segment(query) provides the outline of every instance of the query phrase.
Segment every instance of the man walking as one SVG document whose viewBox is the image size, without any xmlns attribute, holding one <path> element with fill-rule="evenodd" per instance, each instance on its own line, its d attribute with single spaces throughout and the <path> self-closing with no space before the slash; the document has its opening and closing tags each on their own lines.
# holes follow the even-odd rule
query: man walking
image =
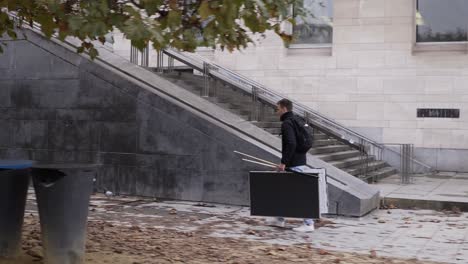
<svg viewBox="0 0 468 264">
<path fill-rule="evenodd" d="M 282 155 L 281 164 L 278 165 L 278 168 L 281 172 L 287 169 L 299 172 L 305 172 L 308 167 L 306 166 L 307 162 L 306 157 L 307 150 L 301 150 L 298 144 L 298 137 L 297 124 L 294 115 L 292 111 L 293 107 L 293 103 L 287 99 L 282 99 L 277 104 L 277 114 L 279 115 L 282 122 L 281 128 L 282 140 Z M 303 232 L 310 232 L 314 231 L 314 221 L 311 219 L 304 219 L 302 226 L 293 229 L 294 231 Z M 281 217 L 277 217 L 268 221 L 267 224 L 272 226 L 285 227 L 285 219 Z"/>
</svg>

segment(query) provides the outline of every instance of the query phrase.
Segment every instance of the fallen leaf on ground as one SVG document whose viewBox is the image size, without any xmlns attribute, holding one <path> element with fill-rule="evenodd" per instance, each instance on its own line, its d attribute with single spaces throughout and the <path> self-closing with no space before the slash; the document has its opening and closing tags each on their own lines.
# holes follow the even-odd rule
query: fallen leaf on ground
<svg viewBox="0 0 468 264">
<path fill-rule="evenodd" d="M 326 251 L 327 250 L 320 249 L 319 251 L 319 255 L 330 255 L 330 252 Z"/>
</svg>

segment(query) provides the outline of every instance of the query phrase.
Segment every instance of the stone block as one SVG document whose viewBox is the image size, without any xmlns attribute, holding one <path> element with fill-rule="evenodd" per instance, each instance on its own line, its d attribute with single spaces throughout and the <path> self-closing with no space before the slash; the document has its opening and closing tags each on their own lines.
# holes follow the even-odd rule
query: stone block
<svg viewBox="0 0 468 264">
<path fill-rule="evenodd" d="M 248 204 L 249 195 L 248 190 L 249 190 L 248 183 L 248 173 L 247 171 L 240 173 L 237 171 L 211 171 L 204 177 L 203 184 L 203 188 L 204 198 L 208 201 L 218 201 L 218 200 L 222 203 L 236 204 L 237 205 Z M 228 198 L 225 194 L 227 190 L 228 191 L 233 194 Z"/>
<path fill-rule="evenodd" d="M 138 148 L 140 151 L 154 153 L 162 152 L 174 154 L 191 154 L 196 153 L 202 149 L 201 142 L 207 144 L 206 140 L 207 140 L 201 132 L 186 125 L 179 123 L 177 120 L 165 115 L 161 113 L 154 113 L 153 119 L 141 121 L 139 125 L 139 139 Z"/>
<path fill-rule="evenodd" d="M 464 130 L 458 129 L 456 129 L 451 131 L 451 136 L 449 137 L 451 141 L 449 146 L 451 146 L 448 148 L 459 149 L 468 149 L 468 133 Z"/>
<path fill-rule="evenodd" d="M 357 105 L 357 119 L 360 120 L 381 120 L 385 117 L 384 116 L 385 105 L 380 102 L 359 102 Z"/>
<path fill-rule="evenodd" d="M 455 77 L 454 80 L 454 93 L 457 94 L 468 94 L 468 77 Z"/>
<path fill-rule="evenodd" d="M 99 123 L 69 119 L 67 120 L 61 120 L 49 121 L 48 145 L 50 149 L 59 150 L 76 151 L 80 150 L 85 151 L 99 151 L 99 146 L 100 136 L 99 134 L 101 126 Z M 117 146 L 126 141 L 123 138 L 119 143 L 115 142 Z M 105 138 L 104 141 L 109 138 Z"/>
<path fill-rule="evenodd" d="M 388 67 L 405 67 L 407 63 L 408 52 L 406 51 L 386 51 L 385 54 L 385 66 Z"/>
<path fill-rule="evenodd" d="M 412 17 L 414 14 L 414 1 L 412 0 L 391 0 L 389 1 L 385 1 L 385 14 L 386 16 L 397 17 Z"/>
<path fill-rule="evenodd" d="M 99 163 L 99 154 L 96 152 L 85 151 L 63 150 L 37 149 L 33 151 L 31 160 L 32 159 L 39 162 L 48 163 L 71 163 L 69 162 L 76 163 Z"/>
<path fill-rule="evenodd" d="M 337 55 L 337 68 L 340 69 L 353 69 L 357 67 L 358 63 L 358 56 L 356 53 L 350 52 L 345 52 L 338 54 Z"/>
<path fill-rule="evenodd" d="M 426 77 L 425 80 L 425 93 L 428 94 L 448 95 L 453 93 L 454 81 L 452 77 L 437 76 L 435 77 Z"/>
<path fill-rule="evenodd" d="M 353 127 L 353 130 L 373 140 L 377 142 L 384 142 L 382 141 L 383 135 L 383 127 Z M 364 121 L 363 120 L 362 125 L 365 125 L 366 122 Z"/>
<path fill-rule="evenodd" d="M 360 52 L 359 54 L 358 63 L 358 67 L 361 68 L 370 68 L 374 69 L 377 68 L 381 68 L 385 66 L 385 58 L 386 60 L 385 53 L 384 53 L 380 51 L 368 51 L 364 52 Z"/>
<path fill-rule="evenodd" d="M 395 143 L 406 144 L 413 144 L 416 146 L 414 147 L 419 147 L 423 145 L 423 131 L 422 129 L 400 128 L 385 128 L 383 132 L 383 142 L 386 143 L 391 144 Z"/>
<path fill-rule="evenodd" d="M 384 26 L 376 25 L 378 26 L 372 25 L 364 25 L 360 27 L 359 39 L 359 43 L 384 43 L 385 41 L 385 28 Z"/>
<path fill-rule="evenodd" d="M 2 45 L 3 51 L 3 53 L 0 53 L 0 70 L 8 70 L 14 68 L 14 50 L 13 52 L 14 46 L 14 42 L 8 42 L 6 47 Z"/>
<path fill-rule="evenodd" d="M 355 78 L 341 77 L 339 78 L 329 78 L 322 80 L 322 81 L 319 85 L 319 89 L 318 93 L 321 94 L 332 94 L 351 93 L 355 93 L 357 90 L 357 81 Z"/>
<path fill-rule="evenodd" d="M 15 84 L 13 80 L 0 80 L 0 107 L 10 107 L 11 105 L 11 91 Z"/>
<path fill-rule="evenodd" d="M 44 50 L 26 41 L 17 41 L 15 44 L 15 77 L 21 79 L 43 79 L 66 78 L 76 78 L 78 73 L 76 67 L 61 60 L 53 56 Z M 56 70 L 54 66 L 58 67 Z"/>
<path fill-rule="evenodd" d="M 319 102 L 318 105 L 318 110 L 322 113 L 332 118 L 337 119 L 348 119 L 352 120 L 356 119 L 357 115 L 357 104 L 354 102 Z"/>
<path fill-rule="evenodd" d="M 386 100 L 386 96 L 381 94 L 352 94 L 350 95 L 349 96 L 349 101 L 354 102 L 358 102 L 377 103 L 377 102 L 383 106 L 382 102 L 385 102 Z"/>
<path fill-rule="evenodd" d="M 46 149 L 48 146 L 48 128 L 47 121 L 35 120 L 18 120 L 13 122 L 13 146 L 19 148 L 29 148 Z"/>
<path fill-rule="evenodd" d="M 100 129 L 99 143 L 100 145 L 99 150 L 106 152 L 113 152 L 134 153 L 137 151 L 138 139 L 138 125 L 133 122 L 129 123 L 111 122 L 105 122 L 101 124 Z"/>
<path fill-rule="evenodd" d="M 7 120 L 0 120 L 0 128 L 1 126 L 0 133 L 0 147 L 8 147 L 12 146 L 13 140 L 14 127 L 13 126 L 13 121 Z"/>
<path fill-rule="evenodd" d="M 424 84 L 425 84 L 423 79 L 421 78 L 393 78 L 391 79 L 384 79 L 384 93 L 387 94 L 424 94 L 424 88 L 425 90 Z"/>
<path fill-rule="evenodd" d="M 394 128 L 418 128 L 418 124 L 413 121 L 389 121 L 389 127 Z"/>
<path fill-rule="evenodd" d="M 56 112 L 56 119 L 59 120 L 64 120 L 83 121 L 90 121 L 97 120 L 96 115 L 97 110 L 91 109 L 57 109 Z"/>
<path fill-rule="evenodd" d="M 423 104 L 411 103 L 385 103 L 384 106 L 385 107 L 384 112 L 384 119 L 386 120 L 403 121 L 407 121 L 412 120 L 416 121 L 417 117 L 417 108 Z"/>
<path fill-rule="evenodd" d="M 452 141 L 451 136 L 452 138 L 452 133 L 450 130 L 446 129 L 423 129 L 422 132 L 422 143 L 421 147 L 432 148 L 445 148 L 450 146 Z"/>
<path fill-rule="evenodd" d="M 136 173 L 141 171 L 138 171 L 138 167 L 126 166 L 118 166 L 117 164 L 117 173 L 114 177 L 115 187 L 115 193 L 119 195 L 132 195 L 136 194 L 136 184 L 137 180 Z M 142 177 L 146 177 L 151 176 L 151 174 L 143 174 Z M 138 175 L 138 179 L 140 177 L 139 173 Z"/>
<path fill-rule="evenodd" d="M 335 0 L 334 3 L 334 18 L 358 18 L 359 16 L 360 0 Z"/>
<path fill-rule="evenodd" d="M 385 0 L 361 0 L 360 3 L 360 9 L 359 16 L 362 17 L 384 17 L 385 15 Z"/>
<path fill-rule="evenodd" d="M 468 150 L 464 149 L 438 149 L 437 162 L 434 164 L 437 164 L 437 169 L 441 171 L 449 171 L 468 172 L 468 163 L 466 162 L 466 158 L 468 154 Z"/>
<path fill-rule="evenodd" d="M 40 103 L 39 90 L 36 90 L 27 83 L 29 82 L 20 82 L 15 85 L 15 90 L 14 88 L 11 92 L 11 106 L 18 108 L 34 108 L 39 107 Z"/>
<path fill-rule="evenodd" d="M 383 81 L 381 78 L 373 77 L 360 77 L 357 79 L 357 83 L 358 93 L 363 94 L 382 94 L 383 92 Z"/>
<path fill-rule="evenodd" d="M 11 93 L 11 104 L 16 107 L 25 108 L 65 108 L 74 106 L 76 101 L 79 88 L 79 81 L 71 79 L 72 80 L 16 80 L 16 88 Z"/>
<path fill-rule="evenodd" d="M 413 35 L 414 31 L 410 23 L 406 24 L 396 24 L 386 25 L 384 29 L 385 32 L 384 37 L 385 42 L 388 43 L 399 42 L 408 43 L 412 42 L 413 38 Z"/>
<path fill-rule="evenodd" d="M 10 110 L 12 110 L 13 118 L 17 120 L 54 120 L 56 117 L 56 110 L 54 109 L 38 108 L 14 108 Z"/>
<path fill-rule="evenodd" d="M 333 43 L 336 44 L 356 43 L 356 36 L 359 36 L 360 32 L 360 26 L 337 26 L 333 28 L 334 34 L 333 39 Z"/>
</svg>

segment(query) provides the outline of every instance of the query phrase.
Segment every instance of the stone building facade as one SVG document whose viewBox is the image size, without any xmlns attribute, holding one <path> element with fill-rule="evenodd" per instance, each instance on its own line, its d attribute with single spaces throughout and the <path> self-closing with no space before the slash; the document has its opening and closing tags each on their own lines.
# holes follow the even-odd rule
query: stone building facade
<svg viewBox="0 0 468 264">
<path fill-rule="evenodd" d="M 466 29 L 457 25 L 468 25 L 468 1 L 414 0 L 333 0 L 335 1 L 320 1 L 330 5 L 333 11 L 332 23 L 333 31 L 332 44 L 317 43 L 292 45 L 288 48 L 272 33 L 247 50 L 231 54 L 226 52 L 214 51 L 214 60 L 258 81 L 331 117 L 345 125 L 383 143 L 411 143 L 415 145 L 417 158 L 439 170 L 468 171 L 468 92 L 468 43 L 466 38 Z M 418 109 L 454 109 L 451 114 L 459 112 L 457 118 L 422 118 L 417 116 Z M 461 37 L 440 39 L 451 27 L 461 32 Z M 431 26 L 434 39 L 420 40 Z"/>
</svg>

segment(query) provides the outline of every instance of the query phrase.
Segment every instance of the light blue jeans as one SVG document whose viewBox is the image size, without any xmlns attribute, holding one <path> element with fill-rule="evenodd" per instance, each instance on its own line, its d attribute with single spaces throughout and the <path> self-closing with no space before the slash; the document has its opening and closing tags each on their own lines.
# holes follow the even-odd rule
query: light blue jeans
<svg viewBox="0 0 468 264">
<path fill-rule="evenodd" d="M 291 167 L 288 169 L 290 169 L 297 172 L 303 172 L 309 167 L 305 166 L 299 166 L 295 167 Z M 315 222 L 311 219 L 304 219 L 303 221 L 305 225 L 313 225 L 314 223 Z M 286 220 L 282 217 L 281 217 L 276 218 L 280 221 L 284 221 Z"/>
</svg>

